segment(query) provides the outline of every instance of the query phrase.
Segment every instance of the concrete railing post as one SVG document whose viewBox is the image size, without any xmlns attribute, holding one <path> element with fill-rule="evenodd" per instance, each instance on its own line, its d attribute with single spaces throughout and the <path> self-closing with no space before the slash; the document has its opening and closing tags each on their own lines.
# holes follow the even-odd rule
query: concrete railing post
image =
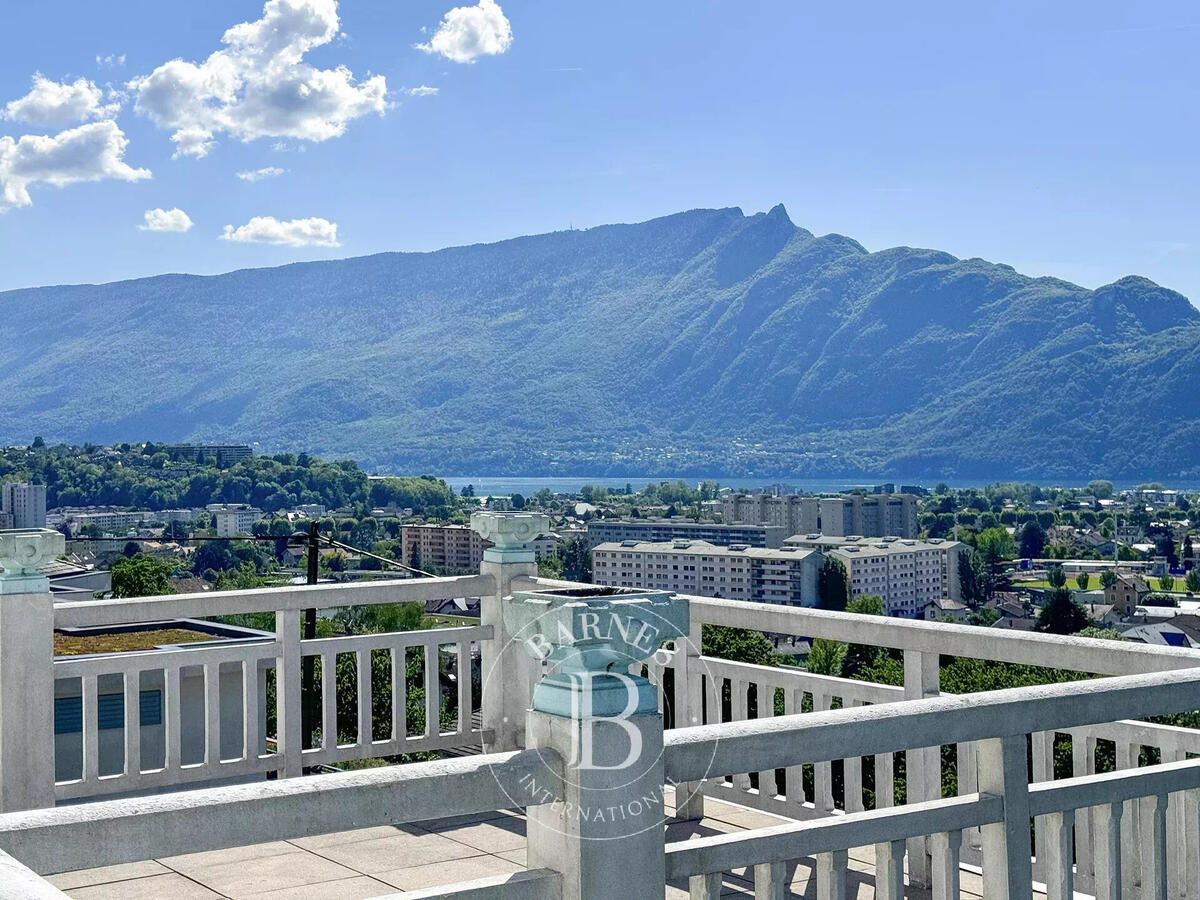
<svg viewBox="0 0 1200 900">
<path fill-rule="evenodd" d="M 1004 817 L 1001 822 L 982 826 L 983 857 L 982 866 L 984 900 L 1025 900 L 1032 894 L 1032 876 L 1030 810 L 1026 738 L 1023 734 L 980 741 L 978 745 L 979 793 L 1002 796 Z"/>
<path fill-rule="evenodd" d="M 495 589 L 481 598 L 481 624 L 493 627 L 492 639 L 482 642 L 481 650 L 482 728 L 492 736 L 484 747 L 486 753 L 515 751 L 525 747 L 525 726 L 533 685 L 541 667 L 505 626 L 504 607 L 511 597 L 513 579 L 537 576 L 536 559 L 530 543 L 549 527 L 549 519 L 544 514 L 477 512 L 471 516 L 471 527 L 494 545 L 484 551 L 481 574 L 493 576 Z"/>
<path fill-rule="evenodd" d="M 939 799 L 941 794 L 940 746 L 913 749 L 906 752 L 906 776 L 907 804 Z M 940 691 L 940 662 L 938 654 L 904 650 L 904 688 L 906 700 L 916 700 L 939 696 Z M 931 888 L 933 870 L 929 837 L 919 837 L 908 840 L 907 848 L 910 885 Z"/>
<path fill-rule="evenodd" d="M 64 537 L 57 531 L 42 529 L 0 531 L 0 645 L 0 813 L 48 807 L 55 805 L 53 643 L 54 613 L 49 581 L 37 568 L 53 560 L 65 550 Z"/>
<path fill-rule="evenodd" d="M 533 591 L 517 594 L 509 610 L 512 630 L 557 669 L 536 684 L 526 732 L 531 747 L 553 750 L 565 763 L 561 800 L 549 800 L 529 787 L 527 858 L 529 868 L 551 868 L 561 873 L 562 900 L 661 900 L 665 887 L 665 840 L 663 718 L 657 708 L 657 690 L 646 678 L 626 673 L 657 652 L 663 643 L 687 633 L 687 602 L 667 592 L 623 592 L 616 588 L 607 596 L 585 591 Z"/>
<path fill-rule="evenodd" d="M 276 727 L 277 751 L 283 764 L 278 771 L 281 777 L 296 777 L 303 774 L 303 682 L 301 648 L 301 612 L 297 609 L 276 611 L 276 636 L 278 651 L 276 662 Z M 333 673 L 322 672 L 322 678 L 333 677 Z M 244 714 L 250 715 L 252 711 L 248 708 Z"/>
<path fill-rule="evenodd" d="M 675 727 L 688 727 L 704 724 L 702 669 L 700 659 L 702 648 L 702 624 L 694 621 L 690 626 L 688 638 L 676 640 L 674 693 L 675 705 Z M 676 817 L 682 820 L 703 820 L 705 810 L 703 788 L 703 782 L 691 782 L 674 785 Z"/>
</svg>

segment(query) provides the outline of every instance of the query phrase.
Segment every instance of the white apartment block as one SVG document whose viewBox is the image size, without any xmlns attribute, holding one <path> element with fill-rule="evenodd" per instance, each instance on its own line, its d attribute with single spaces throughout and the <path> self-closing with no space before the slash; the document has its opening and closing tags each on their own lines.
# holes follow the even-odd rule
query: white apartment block
<svg viewBox="0 0 1200 900">
<path fill-rule="evenodd" d="M 846 567 L 852 598 L 866 594 L 878 596 L 883 600 L 888 615 L 909 618 L 921 618 L 925 608 L 933 601 L 943 599 L 961 603 L 961 592 L 958 574 L 958 557 L 962 546 L 959 542 L 936 539 L 922 540 L 896 538 L 872 539 L 851 536 L 835 546 L 831 538 L 811 537 L 804 539 L 793 539 L 793 546 L 823 550 Z"/>
<path fill-rule="evenodd" d="M 69 526 L 72 534 L 77 534 L 87 526 L 95 526 L 103 533 L 124 533 L 136 528 L 143 522 L 157 520 L 158 513 L 111 507 L 68 507 L 56 511 L 48 517 L 52 527 L 65 523 Z"/>
<path fill-rule="evenodd" d="M 821 558 L 819 553 L 801 548 L 761 548 L 742 545 L 722 546 L 696 540 L 677 540 L 665 542 L 631 541 L 602 543 L 592 550 L 594 584 L 674 591 L 686 594 L 798 606 L 815 606 L 817 601 L 817 578 Z"/>
<path fill-rule="evenodd" d="M 10 482 L 3 485 L 2 502 L 1 509 L 12 518 L 12 528 L 39 528 L 46 527 L 46 485 L 15 482 Z"/>
<path fill-rule="evenodd" d="M 231 505 L 214 508 L 209 507 L 215 518 L 217 537 L 233 537 L 245 534 L 249 534 L 254 524 L 264 517 L 263 510 L 243 505 Z"/>
<path fill-rule="evenodd" d="M 916 495 L 881 493 L 877 494 L 834 497 L 815 497 L 795 495 L 777 496 L 765 494 L 731 494 L 722 498 L 722 515 L 725 523 L 780 526 L 790 535 L 820 532 L 826 535 L 842 536 L 856 534 L 874 537 L 893 536 L 915 538 L 918 531 Z"/>
</svg>

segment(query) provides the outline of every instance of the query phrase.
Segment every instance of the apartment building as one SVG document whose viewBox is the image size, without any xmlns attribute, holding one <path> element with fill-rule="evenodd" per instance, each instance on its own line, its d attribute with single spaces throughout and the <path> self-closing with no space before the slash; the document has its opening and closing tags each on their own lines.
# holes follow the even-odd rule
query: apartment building
<svg viewBox="0 0 1200 900">
<path fill-rule="evenodd" d="M 796 495 L 776 496 L 765 494 L 733 494 L 723 497 L 721 503 L 723 521 L 732 524 L 737 523 L 780 526 L 790 535 L 818 532 L 838 536 L 856 534 L 874 537 L 893 536 L 912 538 L 917 535 L 917 497 L 911 494 L 878 493 L 864 496 L 817 497 Z"/>
<path fill-rule="evenodd" d="M 818 552 L 794 547 L 766 548 L 743 545 L 722 546 L 707 542 L 681 539 L 663 542 L 604 542 L 592 550 L 594 584 L 666 590 L 695 595 L 797 606 L 815 606 L 817 601 L 817 581 L 821 557 Z"/>
<path fill-rule="evenodd" d="M 732 494 L 721 497 L 722 520 L 727 523 L 740 523 L 782 526 L 789 535 L 820 531 L 820 498 L 813 496 L 788 495 L 778 496 L 762 493 L 750 494 Z"/>
<path fill-rule="evenodd" d="M 627 519 L 623 520 L 593 520 L 588 523 L 588 543 L 592 550 L 601 543 L 630 541 L 653 543 L 677 540 L 701 541 L 723 546 L 742 544 L 752 547 L 779 548 L 790 533 L 783 525 L 701 523 L 672 519 Z"/>
<path fill-rule="evenodd" d="M 846 568 L 852 597 L 868 594 L 881 597 L 888 615 L 920 619 L 926 606 L 937 600 L 961 601 L 961 589 L 958 574 L 958 559 L 962 543 L 939 539 L 920 540 L 890 537 L 879 539 L 851 536 L 843 538 L 813 534 L 789 539 L 788 546 L 824 553 L 842 562 Z"/>
<path fill-rule="evenodd" d="M 171 444 L 164 447 L 171 459 L 196 463 L 202 461 L 224 468 L 240 461 L 254 456 L 253 448 L 247 445 L 189 444 Z"/>
<path fill-rule="evenodd" d="M 492 545 L 467 525 L 430 525 L 403 525 L 401 535 L 404 564 L 421 569 L 434 569 L 438 572 L 450 575 L 477 572 L 482 561 L 484 548 Z"/>
<path fill-rule="evenodd" d="M 208 508 L 215 518 L 217 537 L 232 537 L 250 533 L 253 525 L 264 517 L 264 512 L 260 509 L 241 504 L 211 507 Z"/>
<path fill-rule="evenodd" d="M 835 536 L 858 535 L 869 537 L 895 536 L 905 538 L 915 538 L 918 532 L 917 511 L 917 498 L 910 494 L 883 494 L 855 495 L 820 499 L 820 528 L 807 530 L 818 530 L 825 535 Z"/>
<path fill-rule="evenodd" d="M 46 502 L 46 486 L 42 484 L 31 484 L 19 482 L 8 482 L 3 485 L 2 498 L 0 498 L 0 509 L 13 519 L 10 527 L 19 529 L 47 527 Z"/>
<path fill-rule="evenodd" d="M 47 515 L 48 526 L 53 527 L 66 523 L 72 534 L 77 534 L 87 526 L 95 526 L 100 532 L 109 534 L 124 533 L 136 528 L 143 522 L 155 520 L 158 514 L 143 510 L 132 510 L 116 507 L 65 507 Z"/>
</svg>

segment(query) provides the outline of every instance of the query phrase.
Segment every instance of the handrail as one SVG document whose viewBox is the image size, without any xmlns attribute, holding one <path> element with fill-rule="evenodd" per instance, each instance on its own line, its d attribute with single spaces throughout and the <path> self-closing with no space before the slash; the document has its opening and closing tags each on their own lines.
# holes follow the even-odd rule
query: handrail
<svg viewBox="0 0 1200 900">
<path fill-rule="evenodd" d="M 1079 682 L 1016 688 L 962 695 L 950 695 L 869 706 L 675 729 L 664 733 L 664 754 L 667 777 L 677 783 L 702 780 L 712 775 L 757 772 L 803 764 L 1045 731 L 1057 731 L 1118 720 L 1188 711 L 1199 705 L 1200 667 L 1157 674 L 1102 678 Z"/>
<path fill-rule="evenodd" d="M 1068 810 L 1073 810 L 1130 800 L 1141 797 L 1170 794 L 1200 788 L 1200 760 L 1193 759 L 1132 769 L 1118 769 L 1111 772 L 1030 784 L 1030 811 L 1033 816 Z"/>
<path fill-rule="evenodd" d="M 666 850 L 668 880 L 774 862 L 785 862 L 822 853 L 980 826 L 1003 821 L 1003 798 L 997 795 L 970 794 L 945 799 L 790 823 L 750 831 L 714 835 L 668 844 Z"/>
<path fill-rule="evenodd" d="M 97 627 L 205 616 L 210 616 L 408 602 L 423 602 L 485 595 L 495 591 L 495 580 L 491 574 L 421 579 L 397 579 L 366 582 L 309 585 L 169 595 L 143 598 L 128 598 L 57 603 L 54 609 L 54 627 Z"/>
<path fill-rule="evenodd" d="M 53 808 L 0 814 L 0 848 L 40 875 L 368 827 L 443 818 L 515 807 L 522 781 L 533 778 L 556 799 L 562 799 L 563 761 L 550 750 L 529 750 L 323 775 L 311 778 L 295 778 Z"/>
<path fill-rule="evenodd" d="M 819 609 L 694 596 L 688 596 L 693 622 L 818 638 L 919 652 L 1040 666 L 1105 675 L 1127 675 L 1173 670 L 1200 666 L 1200 649 L 1160 648 L 1137 643 L 1011 631 L 945 623 L 827 611 Z"/>
</svg>

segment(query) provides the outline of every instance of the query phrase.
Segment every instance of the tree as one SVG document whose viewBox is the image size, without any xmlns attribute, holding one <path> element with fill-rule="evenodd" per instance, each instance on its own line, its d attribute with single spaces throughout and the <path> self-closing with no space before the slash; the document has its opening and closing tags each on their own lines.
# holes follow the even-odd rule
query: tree
<svg viewBox="0 0 1200 900">
<path fill-rule="evenodd" d="M 812 643 L 810 652 L 807 659 L 807 669 L 810 673 L 832 676 L 841 676 L 842 668 L 848 649 L 847 645 L 841 642 L 823 639 L 816 639 Z"/>
<path fill-rule="evenodd" d="M 35 436 L 31 445 L 32 449 L 41 449 L 45 447 L 45 443 L 44 439 L 40 436 Z"/>
<path fill-rule="evenodd" d="M 1098 499 L 1107 499 L 1112 497 L 1113 493 L 1113 485 L 1111 481 L 1103 480 L 1093 480 L 1086 485 L 1085 491 Z"/>
<path fill-rule="evenodd" d="M 1087 591 L 1090 583 L 1090 575 L 1086 572 L 1080 572 L 1076 578 L 1076 583 L 1081 591 Z"/>
<path fill-rule="evenodd" d="M 702 654 L 709 656 L 758 665 L 774 665 L 775 661 L 774 645 L 762 633 L 745 629 L 706 624 L 702 626 Z"/>
<path fill-rule="evenodd" d="M 1159 579 L 1159 583 L 1161 590 L 1169 592 L 1175 589 L 1175 577 L 1168 572 L 1163 574 Z"/>
<path fill-rule="evenodd" d="M 1107 589 L 1115 584 L 1117 580 L 1117 574 L 1115 570 L 1111 569 L 1105 569 L 1100 575 L 1100 583 L 1103 588 Z"/>
<path fill-rule="evenodd" d="M 980 555 L 990 575 L 994 578 L 999 574 L 1002 563 L 1012 559 L 1016 556 L 1016 548 L 1014 540 L 1004 527 L 993 527 L 981 531 L 976 537 L 976 550 Z"/>
<path fill-rule="evenodd" d="M 970 612 L 966 621 L 967 624 L 979 627 L 991 627 L 1000 617 L 1000 612 L 996 609 L 988 607 L 984 607 Z"/>
<path fill-rule="evenodd" d="M 1200 569 L 1194 568 L 1187 573 L 1185 581 L 1186 588 L 1189 593 L 1200 593 Z"/>
<path fill-rule="evenodd" d="M 986 572 L 982 561 L 978 554 L 972 548 L 964 547 L 959 553 L 957 569 L 960 587 L 960 594 L 964 603 L 972 607 L 978 606 L 985 601 L 990 593 L 991 582 Z"/>
<path fill-rule="evenodd" d="M 825 556 L 818 574 L 818 607 L 826 610 L 841 611 L 846 610 L 850 597 L 849 581 L 846 569 L 843 563 L 833 556 Z"/>
<path fill-rule="evenodd" d="M 1047 581 L 1052 588 L 1059 589 L 1064 587 L 1066 583 L 1066 574 L 1061 566 L 1056 565 L 1050 567 L 1047 571 Z"/>
<path fill-rule="evenodd" d="M 1074 634 L 1089 626 L 1088 618 L 1082 606 L 1074 601 L 1069 590 L 1061 586 L 1052 592 L 1049 600 L 1040 613 L 1035 625 L 1036 630 L 1048 633 L 1064 635 Z"/>
<path fill-rule="evenodd" d="M 122 555 L 127 558 L 131 558 L 137 555 L 142 551 L 139 543 L 134 541 L 129 541 L 123 546 Z"/>
<path fill-rule="evenodd" d="M 113 597 L 120 598 L 155 596 L 175 593 L 170 581 L 174 566 L 169 561 L 161 560 L 142 554 L 131 557 L 123 557 L 114 561 L 111 572 L 111 592 Z"/>
<path fill-rule="evenodd" d="M 862 672 L 873 666 L 881 655 L 885 656 L 889 655 L 889 651 L 869 645 L 849 644 L 842 666 L 844 677 L 859 678 Z M 847 605 L 845 611 L 859 615 L 886 616 L 886 610 L 882 599 L 875 595 L 864 595 L 853 598 Z"/>
<path fill-rule="evenodd" d="M 1019 556 L 1028 559 L 1041 558 L 1046 544 L 1047 534 L 1042 524 L 1035 519 L 1026 523 L 1021 530 L 1021 536 Z"/>
<path fill-rule="evenodd" d="M 567 580 L 581 582 L 590 582 L 592 577 L 592 560 L 586 537 L 579 534 L 563 542 L 562 546 L 563 568 L 563 577 Z"/>
</svg>

